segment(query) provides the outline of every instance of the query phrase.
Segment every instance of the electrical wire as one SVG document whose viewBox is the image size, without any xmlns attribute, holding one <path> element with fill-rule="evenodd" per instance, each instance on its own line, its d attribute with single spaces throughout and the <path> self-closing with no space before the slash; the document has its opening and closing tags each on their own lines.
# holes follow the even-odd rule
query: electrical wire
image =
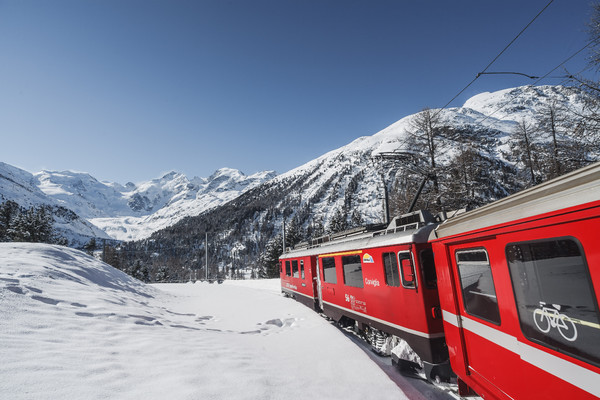
<svg viewBox="0 0 600 400">
<path fill-rule="evenodd" d="M 534 86 L 538 84 L 538 83 L 546 78 L 552 73 L 565 64 L 584 50 L 596 42 L 595 38 L 594 40 L 590 40 L 587 44 L 578 50 L 570 56 L 548 72 L 546 74 L 539 78 L 533 83 L 527 86 Z M 475 124 L 480 124 L 484 122 L 498 112 L 505 108 L 510 102 L 506 103 L 484 118 Z M 570 79 L 564 79 L 563 83 L 567 82 Z M 570 77 L 565 77 L 568 78 Z"/>
<path fill-rule="evenodd" d="M 434 115 L 434 117 L 447 107 L 457 98 L 478 79 L 481 75 L 485 73 L 494 62 L 515 42 L 535 20 L 554 2 L 554 0 L 550 0 L 527 25 L 507 44 L 481 72 L 476 75 L 474 79 L 470 82 L 449 101 L 441 108 Z"/>
</svg>

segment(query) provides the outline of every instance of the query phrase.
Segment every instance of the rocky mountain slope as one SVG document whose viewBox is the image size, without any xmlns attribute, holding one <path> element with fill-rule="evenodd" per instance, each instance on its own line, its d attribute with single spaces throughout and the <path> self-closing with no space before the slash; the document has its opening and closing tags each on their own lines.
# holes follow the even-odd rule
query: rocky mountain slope
<svg viewBox="0 0 600 400">
<path fill-rule="evenodd" d="M 392 215 L 405 212 L 423 177 L 435 171 L 437 182 L 428 181 L 416 207 L 435 211 L 478 206 L 515 192 L 543 178 L 548 148 L 552 141 L 545 117 L 550 109 L 557 110 L 554 140 L 561 145 L 560 151 L 578 150 L 578 154 L 566 154 L 568 159 L 584 163 L 598 158 L 598 132 L 589 129 L 582 119 L 586 112 L 586 96 L 576 89 L 558 86 L 527 86 L 476 95 L 460 107 L 428 111 L 435 134 L 436 169 L 432 170 L 428 163 L 429 154 L 423 144 L 423 112 L 405 117 L 374 135 L 363 137 L 279 176 L 270 171 L 247 176 L 233 169 L 220 169 L 208 178 L 192 178 L 173 172 L 148 182 L 122 185 L 98 181 L 86 173 L 43 171 L 34 175 L 5 164 L 0 164 L 0 200 L 14 200 L 23 205 L 45 202 L 72 212 L 88 231 L 87 235 L 137 241 L 127 244 L 127 263 L 143 260 L 153 265 L 189 266 L 191 262 L 202 265 L 204 234 L 210 232 L 213 240 L 220 244 L 210 251 L 222 266 L 242 261 L 255 262 L 267 243 L 281 233 L 285 221 L 289 236 L 296 240 L 359 225 L 384 222 L 384 188 L 388 189 Z M 526 168 L 517 133 L 522 127 L 536 144 L 533 156 L 539 176 L 533 176 L 533 168 Z M 380 156 L 391 152 L 399 157 L 392 161 Z"/>
<path fill-rule="evenodd" d="M 60 202 L 50 197 L 38 187 L 38 181 L 35 176 L 28 172 L 4 163 L 0 162 L 0 202 L 12 201 L 25 208 L 38 207 L 43 205 L 48 207 L 54 219 L 54 228 L 57 232 L 57 234 L 67 239 L 71 244 L 76 245 L 87 242 L 91 237 L 95 237 L 103 239 L 111 238 L 103 231 L 65 206 Z"/>
<path fill-rule="evenodd" d="M 171 172 L 159 178 L 138 184 L 128 183 L 124 186 L 117 183 L 101 182 L 86 173 L 67 171 L 44 171 L 34 174 L 0 162 L 0 201 L 11 200 L 24 207 L 38 206 L 43 204 L 53 206 L 56 224 L 67 238 L 78 243 L 89 240 L 92 236 L 103 239 L 132 240 L 148 237 L 152 232 L 172 225 L 184 217 L 198 214 L 232 199 L 245 191 L 275 176 L 275 172 L 267 171 L 247 176 L 237 170 L 226 168 L 219 169 L 208 178 L 197 178 L 189 179 L 181 173 Z"/>
<path fill-rule="evenodd" d="M 359 138 L 308 163 L 276 177 L 245 193 L 231 201 L 198 216 L 184 219 L 174 226 L 153 234 L 150 240 L 131 245 L 129 252 L 142 260 L 148 250 L 156 253 L 154 246 L 170 249 L 171 255 L 167 257 L 173 265 L 203 264 L 201 253 L 205 232 L 210 232 L 217 244 L 210 259 L 217 259 L 222 266 L 232 266 L 238 259 L 256 261 L 268 241 L 280 234 L 285 219 L 289 235 L 305 238 L 341 228 L 384 221 L 383 194 L 384 183 L 390 192 L 393 213 L 404 212 L 426 170 L 427 153 L 414 146 L 418 142 L 420 113 L 408 116 L 373 135 Z M 560 126 L 560 140 L 571 140 L 576 128 L 576 116 L 585 112 L 585 99 L 580 91 L 570 88 L 554 86 L 509 88 L 495 93 L 482 93 L 470 99 L 461 107 L 431 111 L 440 130 L 437 142 L 437 172 L 441 194 L 436 198 L 431 181 L 426 186 L 417 207 L 436 211 L 480 205 L 518 191 L 529 184 L 519 160 L 513 157 L 511 145 L 519 125 L 537 126 L 550 105 L 559 107 L 562 113 L 571 113 L 571 119 Z M 400 153 L 404 155 L 395 161 L 380 160 L 379 155 L 390 152 Z M 462 168 L 472 170 L 464 179 L 477 175 L 477 180 L 465 183 L 463 188 Z M 550 139 L 539 133 L 536 140 L 542 145 Z M 464 161 L 465 154 L 471 154 L 472 161 Z M 599 155 L 588 153 L 586 161 Z"/>
</svg>

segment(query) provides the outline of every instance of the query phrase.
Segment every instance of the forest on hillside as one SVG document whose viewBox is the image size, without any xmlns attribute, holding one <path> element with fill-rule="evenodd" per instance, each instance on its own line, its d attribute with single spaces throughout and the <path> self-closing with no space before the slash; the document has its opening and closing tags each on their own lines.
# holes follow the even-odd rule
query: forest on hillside
<svg viewBox="0 0 600 400">
<path fill-rule="evenodd" d="M 344 166 L 336 173 L 325 176 L 326 169 L 322 161 L 303 173 L 267 182 L 222 206 L 183 220 L 173 226 L 155 233 L 148 239 L 103 249 L 105 261 L 145 280 L 156 281 L 180 280 L 207 275 L 217 277 L 239 278 L 243 276 L 262 277 L 278 276 L 277 260 L 282 251 L 282 233 L 285 225 L 286 246 L 291 247 L 304 240 L 371 223 L 385 223 L 383 208 L 380 220 L 367 219 L 357 211 L 365 201 L 361 196 L 365 180 L 375 175 L 381 178 L 382 193 L 387 192 L 389 214 L 393 216 L 407 211 L 422 187 L 414 208 L 435 212 L 459 209 L 472 209 L 574 170 L 598 160 L 600 156 L 600 81 L 568 72 L 568 86 L 561 86 L 560 90 L 578 98 L 578 107 L 548 99 L 534 118 L 517 121 L 504 145 L 499 145 L 504 132 L 484 124 L 465 126 L 449 125 L 439 110 L 426 108 L 415 116 L 406 130 L 406 142 L 402 154 L 373 156 L 368 154 L 359 159 L 347 154 L 339 154 L 329 163 Z M 600 66 L 600 7 L 596 4 L 589 32 L 590 68 L 596 72 Z M 505 113 L 510 113 L 511 105 L 517 113 L 521 104 L 506 105 Z M 318 189 L 307 191 L 315 182 L 319 182 Z M 329 219 L 324 217 L 323 205 L 328 208 Z M 247 267 L 245 275 L 240 272 Z"/>
<path fill-rule="evenodd" d="M 543 88 L 534 86 L 513 89 L 507 96 L 511 99 L 497 108 L 505 115 L 518 115 L 533 105 L 527 103 L 532 97 L 539 101 L 531 117 L 515 119 L 509 132 L 491 123 L 487 116 L 477 123 L 462 124 L 453 122 L 453 111 L 427 108 L 411 117 L 404 130 L 401 151 L 375 153 L 371 150 L 335 153 L 328 157 L 323 156 L 296 172 L 270 180 L 223 205 L 185 219 L 140 241 L 118 243 L 92 240 L 85 248 L 90 254 L 98 254 L 104 261 L 142 280 L 149 282 L 179 281 L 208 276 L 212 278 L 278 277 L 277 260 L 282 251 L 284 228 L 286 246 L 291 247 L 302 241 L 370 224 L 385 224 L 390 216 L 400 215 L 411 209 L 425 209 L 435 213 L 460 209 L 473 209 L 600 160 L 600 81 L 565 70 L 567 77 L 563 85 Z M 30 230 L 25 222 L 36 218 L 46 221 L 50 218 L 43 211 L 14 209 L 4 204 L 0 214 L 0 241 L 28 241 L 43 230 Z M 596 75 L 600 66 L 600 6 L 595 4 L 593 18 L 589 28 L 589 74 Z M 50 232 L 48 240 L 59 240 Z"/>
</svg>

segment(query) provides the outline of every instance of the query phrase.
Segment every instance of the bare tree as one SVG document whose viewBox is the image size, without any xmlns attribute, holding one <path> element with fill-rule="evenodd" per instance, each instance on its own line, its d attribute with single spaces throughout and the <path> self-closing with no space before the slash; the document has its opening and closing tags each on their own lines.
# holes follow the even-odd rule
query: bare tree
<svg viewBox="0 0 600 400">
<path fill-rule="evenodd" d="M 431 181 L 433 188 L 433 193 L 437 207 L 441 208 L 439 176 L 438 169 L 438 163 L 441 147 L 440 139 L 442 139 L 443 129 L 440 125 L 440 116 L 428 107 L 418 113 L 410 123 L 410 127 L 407 132 L 408 138 L 408 148 L 412 150 L 414 155 L 412 162 L 414 168 L 426 171 Z"/>
<path fill-rule="evenodd" d="M 519 168 L 527 171 L 529 175 L 529 184 L 526 186 L 532 186 L 539 182 L 537 177 L 538 165 L 538 150 L 537 133 L 533 126 L 525 121 L 523 120 L 517 124 L 511 136 L 510 145 L 510 152 L 507 157 L 512 161 L 516 163 Z"/>
</svg>

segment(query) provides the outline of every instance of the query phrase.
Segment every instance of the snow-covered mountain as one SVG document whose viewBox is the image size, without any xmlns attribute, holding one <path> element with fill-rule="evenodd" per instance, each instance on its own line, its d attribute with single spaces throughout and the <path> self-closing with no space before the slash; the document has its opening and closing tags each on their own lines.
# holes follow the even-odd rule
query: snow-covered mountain
<svg viewBox="0 0 600 400">
<path fill-rule="evenodd" d="M 90 237 L 94 237 L 106 239 L 110 238 L 106 233 L 62 204 L 51 197 L 47 196 L 38 186 L 38 182 L 35 176 L 28 172 L 2 162 L 0 162 L 0 202 L 11 200 L 24 208 L 37 207 L 44 205 L 49 207 L 55 221 L 54 227 L 58 234 L 66 239 L 72 244 L 76 245 L 88 241 Z"/>
<path fill-rule="evenodd" d="M 341 215 L 348 225 L 383 222 L 383 180 L 396 196 L 411 197 L 414 193 L 415 174 L 405 168 L 402 162 L 392 163 L 378 162 L 376 156 L 384 152 L 413 151 L 409 138 L 419 114 L 407 116 L 371 136 L 365 136 L 281 175 L 265 172 L 247 176 L 236 170 L 223 168 L 207 178 L 189 178 L 174 171 L 148 182 L 120 184 L 100 182 L 87 173 L 43 171 L 34 175 L 0 163 L 0 199 L 12 199 L 22 204 L 42 202 L 45 197 L 51 199 L 51 204 L 65 207 L 100 228 L 111 237 L 121 240 L 144 239 L 163 228 L 170 227 L 187 217 L 201 215 L 200 219 L 179 224 L 187 232 L 216 225 L 237 238 L 230 244 L 240 249 L 248 246 L 233 242 L 246 239 L 259 244 L 281 231 L 284 216 L 289 222 L 296 222 L 310 234 L 327 229 Z M 488 162 L 488 184 L 475 188 L 478 204 L 502 197 L 519 188 L 518 176 L 508 176 L 506 169 L 515 165 L 506 156 L 512 134 L 520 122 L 535 124 L 537 116 L 545 112 L 551 103 L 580 115 L 584 107 L 585 95 L 576 89 L 559 86 L 526 86 L 477 95 L 466 101 L 464 106 L 432 111 L 453 137 L 439 138 L 440 164 L 445 165 L 458 155 L 457 135 L 468 138 L 469 142 L 460 146 L 475 146 Z M 182 235 L 176 228 L 171 235 Z"/>
<path fill-rule="evenodd" d="M 271 171 L 261 172 L 248 176 L 237 170 L 228 168 L 220 168 L 208 178 L 195 178 L 188 180 L 184 175 L 172 172 L 160 178 L 134 186 L 126 186 L 134 190 L 123 192 L 123 198 L 133 212 L 128 216 L 90 218 L 91 222 L 102 229 L 112 237 L 121 240 L 136 240 L 148 237 L 155 231 L 168 227 L 188 216 L 194 216 L 231 200 L 243 193 L 274 177 L 275 173 Z"/>
<path fill-rule="evenodd" d="M 278 202 L 280 207 L 292 206 L 296 209 L 310 207 L 313 215 L 320 216 L 325 226 L 329 224 L 337 209 L 356 210 L 365 223 L 380 222 L 383 217 L 381 172 L 385 173 L 387 182 L 402 183 L 402 177 L 396 174 L 404 172 L 402 165 L 378 164 L 375 156 L 387 152 L 414 152 L 410 147 L 409 132 L 415 130 L 414 123 L 419 114 L 413 114 L 405 117 L 371 136 L 361 137 L 344 146 L 277 177 L 266 184 L 272 186 L 295 188 Z M 439 119 L 438 125 L 448 127 L 454 131 L 469 132 L 475 136 L 474 141 L 485 144 L 486 156 L 495 161 L 506 162 L 504 152 L 517 125 L 522 122 L 534 124 L 535 118 L 545 112 L 550 103 L 580 114 L 584 107 L 584 96 L 579 90 L 558 86 L 543 86 L 535 87 L 525 86 L 488 93 L 482 93 L 467 100 L 463 106 L 439 110 L 431 110 Z M 456 144 L 439 137 L 439 146 L 447 149 L 439 155 L 441 165 L 456 154 Z M 389 167 L 395 171 L 382 170 Z M 497 199 L 489 197 L 488 202 Z"/>
<path fill-rule="evenodd" d="M 159 231 L 151 237 L 157 245 L 168 247 L 182 246 L 193 243 L 201 248 L 205 231 L 217 230 L 219 246 L 226 248 L 221 256 L 225 265 L 234 262 L 226 257 L 235 250 L 236 256 L 254 260 L 267 241 L 280 233 L 285 219 L 289 237 L 294 229 L 299 229 L 304 237 L 313 237 L 326 231 L 342 219 L 342 225 L 351 226 L 384 222 L 383 181 L 387 184 L 392 199 L 404 196 L 404 202 L 397 206 L 395 212 L 405 212 L 422 177 L 410 170 L 405 162 L 377 161 L 377 155 L 386 152 L 405 152 L 414 154 L 409 133 L 414 131 L 419 114 L 407 116 L 371 136 L 360 137 L 347 145 L 327 153 L 301 166 L 282 174 L 243 194 L 232 201 L 197 217 L 183 220 L 168 230 Z M 519 169 L 506 155 L 514 131 L 520 122 L 536 124 L 536 117 L 546 112 L 549 105 L 553 104 L 580 114 L 584 107 L 585 96 L 576 89 L 557 86 L 531 87 L 527 86 L 480 94 L 468 100 L 463 106 L 439 110 L 431 110 L 449 135 L 438 137 L 440 176 L 444 175 L 445 186 L 453 183 L 448 166 L 463 150 L 472 149 L 486 162 L 480 173 L 487 179 L 483 184 L 476 183 L 471 193 L 465 194 L 446 189 L 455 202 L 450 207 L 477 206 L 500 198 L 523 188 Z M 562 125 L 560 134 L 566 138 L 572 131 Z M 418 207 L 435 209 L 435 204 L 422 202 Z M 152 246 L 148 241 L 139 246 Z M 188 255 L 176 255 L 184 260 Z M 429 184 L 426 189 L 432 191 Z"/>
<path fill-rule="evenodd" d="M 117 183 L 101 182 L 87 173 L 68 171 L 42 171 L 34 174 L 0 162 L 0 201 L 12 200 L 24 207 L 38 206 L 43 204 L 62 209 L 63 219 L 55 213 L 56 227 L 71 240 L 76 236 L 106 238 L 121 240 L 133 240 L 146 237 L 156 230 L 172 225 L 184 217 L 198 214 L 232 199 L 245 191 L 275 176 L 275 172 L 267 171 L 247 176 L 235 169 L 221 168 L 208 178 L 197 178 L 189 179 L 181 173 L 170 172 L 159 178 L 137 184 L 129 183 L 123 186 Z M 66 221 L 64 215 L 70 216 Z"/>
</svg>

